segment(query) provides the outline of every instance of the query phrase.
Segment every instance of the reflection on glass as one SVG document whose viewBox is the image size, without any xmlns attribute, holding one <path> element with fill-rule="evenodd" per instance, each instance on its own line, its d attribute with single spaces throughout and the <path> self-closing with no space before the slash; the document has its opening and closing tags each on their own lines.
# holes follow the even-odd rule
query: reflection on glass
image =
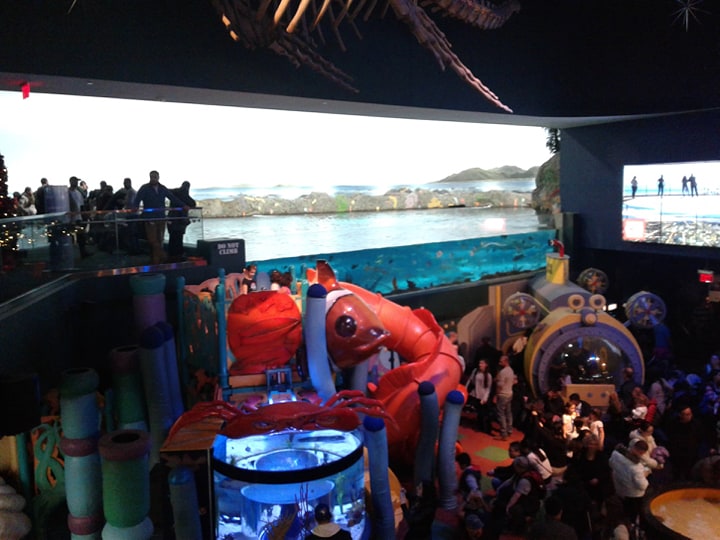
<svg viewBox="0 0 720 540">
<path fill-rule="evenodd" d="M 214 446 L 214 480 L 217 520 L 217 537 L 228 540 L 276 538 L 302 539 L 313 526 L 313 508 L 320 503 L 327 503 L 333 513 L 333 520 L 351 533 L 354 539 L 362 537 L 365 525 L 364 488 L 364 465 L 361 440 L 357 434 L 332 430 L 306 431 L 286 430 L 278 433 L 250 436 L 237 439 L 218 438 Z"/>
<path fill-rule="evenodd" d="M 615 380 L 620 380 L 620 374 L 623 368 L 629 364 L 629 360 L 624 352 L 611 341 L 603 337 L 587 336 L 581 336 L 570 340 L 563 344 L 551 361 L 550 366 L 551 373 L 550 381 L 569 380 L 574 384 L 613 384 Z"/>
</svg>

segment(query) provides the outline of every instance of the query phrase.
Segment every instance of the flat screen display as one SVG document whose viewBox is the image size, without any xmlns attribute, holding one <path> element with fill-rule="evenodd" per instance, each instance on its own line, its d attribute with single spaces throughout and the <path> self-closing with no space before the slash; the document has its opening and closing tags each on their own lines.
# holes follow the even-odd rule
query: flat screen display
<svg viewBox="0 0 720 540">
<path fill-rule="evenodd" d="M 629 165 L 624 166 L 623 177 L 622 237 L 625 241 L 663 244 L 716 247 L 720 246 L 720 161 L 687 162 Z"/>
</svg>

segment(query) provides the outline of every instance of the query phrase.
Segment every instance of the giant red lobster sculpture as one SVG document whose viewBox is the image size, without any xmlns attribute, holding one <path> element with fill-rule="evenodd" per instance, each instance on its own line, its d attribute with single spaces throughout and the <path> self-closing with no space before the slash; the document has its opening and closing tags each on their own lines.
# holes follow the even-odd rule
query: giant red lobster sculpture
<svg viewBox="0 0 720 540">
<path fill-rule="evenodd" d="M 200 403 L 180 418 L 170 432 L 168 440 L 184 427 L 208 417 L 220 418 L 225 421 L 221 432 L 231 438 L 282 430 L 288 428 L 353 430 L 361 424 L 356 413 L 385 417 L 390 458 L 405 462 L 415 449 L 420 430 L 420 401 L 417 388 L 422 381 L 433 382 L 441 406 L 450 391 L 458 389 L 463 367 L 454 345 L 449 341 L 431 313 L 424 309 L 412 310 L 350 283 L 338 282 L 332 269 L 326 261 L 318 261 L 316 270 L 309 271 L 309 280 L 324 286 L 333 303 L 326 308 L 325 331 L 329 356 L 335 366 L 348 369 L 361 364 L 382 345 L 399 354 L 406 362 L 385 374 L 364 393 L 356 390 L 339 392 L 322 405 L 300 401 L 265 405 L 253 410 L 243 410 L 222 401 Z M 353 332 L 345 332 L 351 325 Z"/>
<path fill-rule="evenodd" d="M 361 15 L 366 21 L 378 6 L 377 1 L 323 0 L 321 6 L 313 0 L 211 0 L 232 38 L 250 49 L 264 47 L 286 57 L 296 66 L 305 65 L 345 88 L 356 92 L 351 77 L 319 54 L 316 44 L 325 42 L 320 23 L 326 22 L 341 48 L 346 50 L 337 27 L 345 20 L 359 34 L 355 21 Z M 452 45 L 421 5 L 462 21 L 480 29 L 497 29 L 521 8 L 518 0 L 506 0 L 498 5 L 486 0 L 387 0 L 380 8 L 384 14 L 390 7 L 397 18 L 403 22 L 422 45 L 432 53 L 442 69 L 449 67 L 464 81 L 497 107 L 512 112 L 460 59 L 452 50 Z"/>
</svg>

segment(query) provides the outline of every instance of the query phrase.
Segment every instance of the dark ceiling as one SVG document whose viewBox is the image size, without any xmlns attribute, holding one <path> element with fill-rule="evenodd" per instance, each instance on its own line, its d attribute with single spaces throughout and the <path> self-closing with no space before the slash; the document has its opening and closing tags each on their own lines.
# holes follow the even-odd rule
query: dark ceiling
<svg viewBox="0 0 720 540">
<path fill-rule="evenodd" d="M 362 105 L 449 111 L 449 115 L 488 113 L 502 121 L 515 123 L 449 70 L 442 71 L 432 56 L 390 11 L 382 19 L 378 11 L 367 21 L 356 21 L 362 40 L 346 22 L 338 27 L 348 50 L 341 51 L 331 34 L 325 31 L 326 44 L 318 44 L 318 51 L 350 76 L 359 93 L 348 92 L 305 66 L 297 67 L 267 49 L 249 50 L 231 40 L 210 0 L 4 0 L 0 4 L 0 90 L 16 89 L 21 79 L 28 78 L 37 91 L 104 94 L 139 93 L 131 97 L 253 104 L 253 96 L 295 97 L 301 109 L 303 100 L 344 103 L 351 112 Z M 522 0 L 522 9 L 497 30 L 480 30 L 425 8 L 452 44 L 454 53 L 519 117 L 550 119 L 656 114 L 720 108 L 720 2 L 691 0 Z M 688 3 L 697 7 L 685 26 L 681 8 Z M 106 85 L 103 81 L 134 83 L 142 86 Z M 190 89 L 187 98 L 180 97 L 179 89 Z M 96 81 L 95 89 L 85 86 L 88 80 Z"/>
</svg>

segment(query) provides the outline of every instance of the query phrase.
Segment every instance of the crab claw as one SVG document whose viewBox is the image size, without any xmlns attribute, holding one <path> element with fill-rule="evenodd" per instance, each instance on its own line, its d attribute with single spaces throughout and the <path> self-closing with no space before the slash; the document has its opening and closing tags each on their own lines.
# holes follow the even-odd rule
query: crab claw
<svg viewBox="0 0 720 540">
<path fill-rule="evenodd" d="M 180 416 L 175 422 L 171 428 L 168 435 L 167 440 L 171 440 L 177 433 L 188 426 L 196 423 L 208 418 L 218 418 L 227 421 L 231 421 L 242 413 L 234 406 L 224 401 L 198 402 L 194 407 Z"/>
</svg>

